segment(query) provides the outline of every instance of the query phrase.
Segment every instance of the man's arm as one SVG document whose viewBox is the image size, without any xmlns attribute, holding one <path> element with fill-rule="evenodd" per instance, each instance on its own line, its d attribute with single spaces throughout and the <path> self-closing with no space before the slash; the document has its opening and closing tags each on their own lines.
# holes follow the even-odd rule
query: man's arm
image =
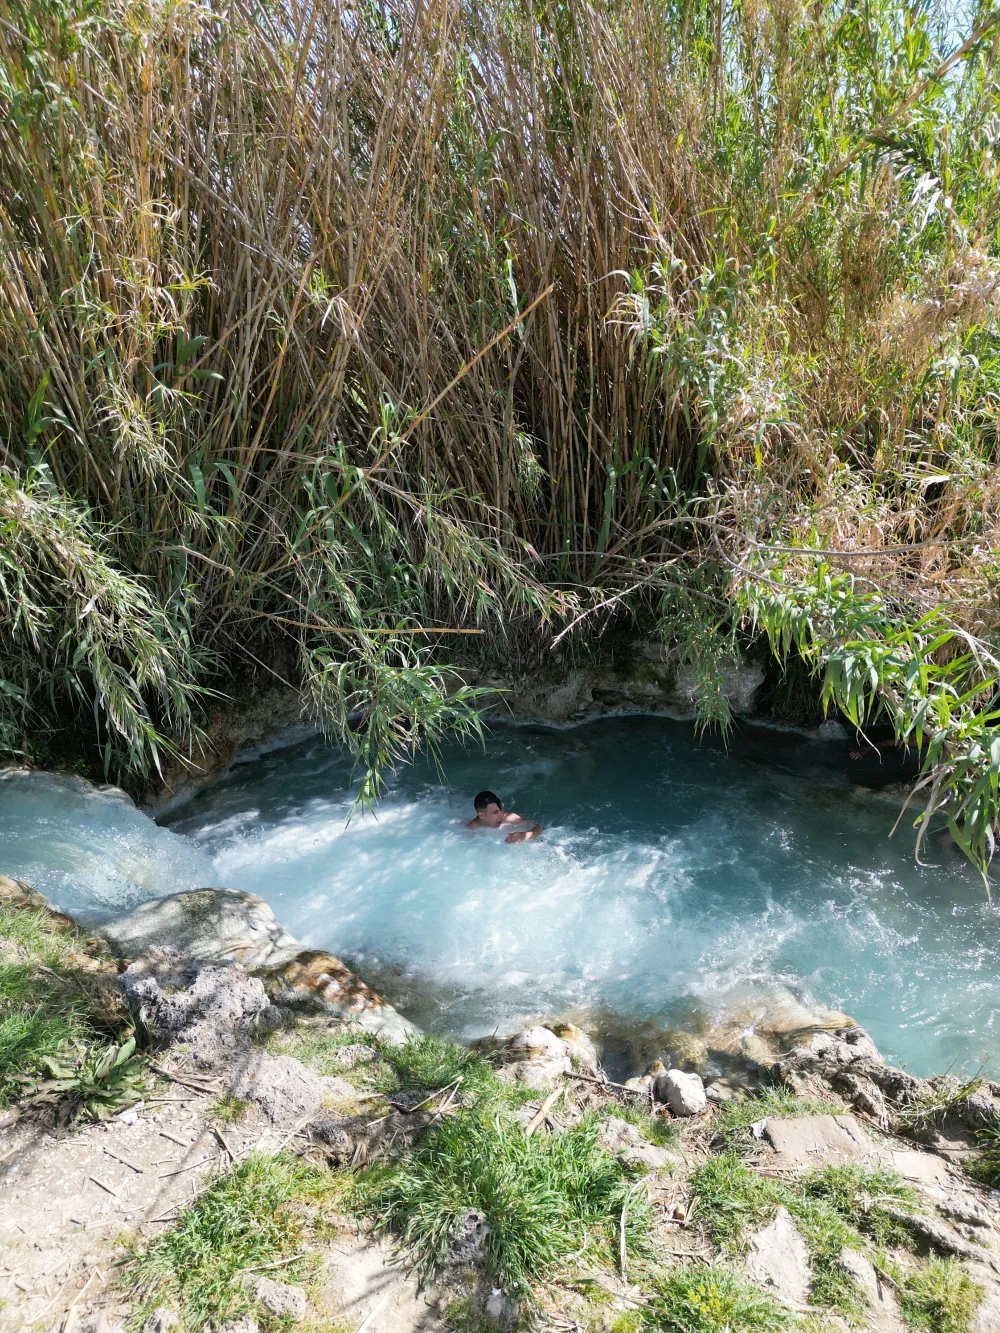
<svg viewBox="0 0 1000 1333">
<path fill-rule="evenodd" d="M 529 820 L 513 812 L 509 812 L 505 817 L 504 824 L 526 824 L 527 828 L 517 830 L 509 833 L 505 839 L 506 843 L 515 844 L 537 838 L 543 830 L 541 825 L 535 821 Z"/>
</svg>

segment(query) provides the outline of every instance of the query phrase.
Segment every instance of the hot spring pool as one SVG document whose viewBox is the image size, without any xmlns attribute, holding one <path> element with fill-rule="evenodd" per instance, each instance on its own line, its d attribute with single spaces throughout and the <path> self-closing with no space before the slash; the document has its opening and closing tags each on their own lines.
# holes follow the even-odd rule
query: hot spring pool
<svg viewBox="0 0 1000 1333">
<path fill-rule="evenodd" d="M 252 890 L 266 899 L 293 935 L 342 956 L 420 1026 L 457 1036 L 476 1037 L 534 1016 L 573 1014 L 608 1032 L 645 1023 L 685 1026 L 779 989 L 846 1011 L 868 1028 L 887 1057 L 921 1074 L 976 1068 L 999 1051 L 998 909 L 988 902 L 981 880 L 952 848 L 932 839 L 933 870 L 914 865 L 909 822 L 889 841 L 895 807 L 852 791 L 863 767 L 871 778 L 876 761 L 850 762 L 847 745 L 748 727 L 729 746 L 695 740 L 688 726 L 654 718 L 615 718 L 568 730 L 499 727 L 480 749 L 445 751 L 446 787 L 426 761 L 400 771 L 376 816 L 352 812 L 351 764 L 315 738 L 248 759 L 170 816 L 163 829 L 117 799 L 89 796 L 56 778 L 8 776 L 0 785 L 0 869 L 34 884 L 63 907 L 96 917 L 153 895 L 209 884 Z M 540 842 L 506 847 L 500 834 L 465 832 L 472 795 L 487 786 L 547 827 Z M 899 776 L 894 756 L 883 761 L 885 777 Z"/>
</svg>

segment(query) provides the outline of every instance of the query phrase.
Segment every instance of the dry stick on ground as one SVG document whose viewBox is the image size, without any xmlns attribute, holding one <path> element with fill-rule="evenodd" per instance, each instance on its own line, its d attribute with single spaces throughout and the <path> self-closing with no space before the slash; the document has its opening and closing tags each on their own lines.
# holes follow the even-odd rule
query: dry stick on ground
<svg viewBox="0 0 1000 1333">
<path fill-rule="evenodd" d="M 545 1118 L 551 1108 L 564 1090 L 564 1085 L 559 1085 L 544 1101 L 538 1111 L 527 1125 L 525 1132 L 526 1137 L 530 1137 Z"/>
<path fill-rule="evenodd" d="M 181 1076 L 160 1065 L 150 1062 L 150 1068 L 168 1079 L 203 1095 L 212 1095 L 217 1094 L 221 1091 L 217 1084 L 210 1084 L 198 1081 L 194 1081 L 197 1076 Z"/>
<path fill-rule="evenodd" d="M 228 1142 L 218 1127 L 213 1126 L 213 1132 L 226 1153 L 228 1153 L 232 1163 L 235 1165 L 237 1159 L 237 1155 Z"/>
<path fill-rule="evenodd" d="M 645 1091 L 629 1088 L 623 1084 L 617 1083 L 606 1079 L 571 1071 L 565 1076 L 590 1083 L 606 1091 L 612 1089 L 640 1098 L 645 1099 L 647 1095 Z"/>
<path fill-rule="evenodd" d="M 141 1174 L 144 1173 L 144 1168 L 123 1155 L 121 1155 L 105 1145 L 102 1145 L 104 1152 L 115 1160 L 127 1166 L 136 1172 Z"/>
</svg>

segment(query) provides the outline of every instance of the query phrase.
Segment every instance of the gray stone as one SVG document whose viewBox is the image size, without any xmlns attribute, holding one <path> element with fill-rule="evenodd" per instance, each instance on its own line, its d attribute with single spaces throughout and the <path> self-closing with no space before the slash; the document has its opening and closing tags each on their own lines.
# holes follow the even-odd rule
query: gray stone
<svg viewBox="0 0 1000 1333">
<path fill-rule="evenodd" d="M 484 1303 L 485 1314 L 491 1319 L 500 1324 L 511 1325 L 516 1324 L 519 1314 L 519 1304 L 517 1300 L 504 1294 L 499 1288 L 491 1290 Z"/>
<path fill-rule="evenodd" d="M 235 1097 L 256 1103 L 273 1122 L 285 1123 L 315 1113 L 322 1103 L 326 1080 L 294 1058 L 287 1056 L 257 1055 L 253 1064 L 238 1077 L 232 1090 Z"/>
<path fill-rule="evenodd" d="M 331 1118 L 315 1120 L 309 1127 L 310 1136 L 321 1145 L 332 1159 L 338 1163 L 344 1163 L 350 1159 L 355 1149 L 355 1142 L 344 1120 Z"/>
<path fill-rule="evenodd" d="M 683 1164 L 683 1159 L 663 1148 L 647 1142 L 643 1142 L 635 1146 L 625 1149 L 620 1155 L 620 1159 L 626 1166 L 641 1166 L 651 1170 L 667 1170 L 672 1171 Z"/>
<path fill-rule="evenodd" d="M 697 1073 L 671 1069 L 658 1076 L 654 1083 L 654 1094 L 657 1099 L 667 1105 L 673 1114 L 683 1117 L 699 1114 L 707 1108 L 707 1099 L 702 1079 Z"/>
<path fill-rule="evenodd" d="M 448 1262 L 457 1267 L 476 1267 L 483 1263 L 485 1256 L 485 1245 L 491 1233 L 489 1222 L 483 1214 L 473 1209 L 468 1209 L 461 1214 L 451 1229 L 448 1245 Z"/>
<path fill-rule="evenodd" d="M 945 1224 L 923 1215 L 910 1213 L 893 1205 L 884 1204 L 885 1211 L 940 1253 L 974 1261 L 982 1261 L 985 1252 L 982 1247 L 963 1238 Z"/>
<path fill-rule="evenodd" d="M 750 1275 L 755 1282 L 768 1288 L 783 1301 L 794 1306 L 802 1306 L 808 1303 L 811 1280 L 809 1251 L 786 1208 L 780 1207 L 772 1223 L 751 1237 L 747 1265 Z"/>
<path fill-rule="evenodd" d="M 267 903 L 257 895 L 232 889 L 207 888 L 187 891 L 148 901 L 133 910 L 99 926 L 98 931 L 120 957 L 136 958 L 158 947 L 169 947 L 191 958 L 210 961 L 238 962 L 247 967 L 279 966 L 298 955 L 303 947 L 280 925 Z"/>
<path fill-rule="evenodd" d="M 189 1043 L 198 1062 L 206 1064 L 241 1045 L 252 1034 L 270 1026 L 273 1010 L 261 980 L 248 976 L 244 968 L 235 964 L 215 964 L 188 960 L 172 949 L 154 948 L 119 975 L 118 983 L 134 1017 L 150 1034 L 156 1044 L 163 1046 L 179 1042 Z"/>
<path fill-rule="evenodd" d="M 229 1321 L 216 1326 L 214 1333 L 259 1333 L 259 1326 L 257 1321 L 248 1315 L 237 1320 Z M 202 1333 L 212 1333 L 212 1327 L 210 1324 L 203 1327 Z"/>
<path fill-rule="evenodd" d="M 552 1090 L 570 1067 L 570 1062 L 567 1056 L 558 1059 L 541 1057 L 520 1062 L 513 1067 L 515 1078 L 526 1087 L 537 1090 Z"/>
<path fill-rule="evenodd" d="M 530 1058 L 540 1056 L 556 1059 L 565 1059 L 567 1054 L 565 1043 L 549 1029 L 539 1025 L 518 1032 L 508 1041 L 508 1048 L 514 1052 L 523 1053 Z"/>
<path fill-rule="evenodd" d="M 78 1327 L 79 1333 L 125 1333 L 122 1322 L 109 1320 L 106 1312 L 102 1310 L 95 1310 L 82 1315 Z"/>
<path fill-rule="evenodd" d="M 971 1318 L 969 1326 L 970 1333 L 996 1333 L 1000 1326 L 1000 1281 L 989 1263 L 987 1255 L 981 1251 L 979 1262 L 967 1263 L 965 1267 L 968 1274 L 983 1290 L 983 1299 Z"/>
<path fill-rule="evenodd" d="M 844 1163 L 872 1157 L 876 1151 L 874 1143 L 851 1115 L 817 1115 L 803 1117 L 769 1118 L 765 1130 L 766 1137 L 782 1158 L 781 1167 L 816 1167 L 828 1164 Z"/>
<path fill-rule="evenodd" d="M 736 713 L 747 713 L 752 712 L 756 695 L 764 680 L 765 672 L 760 664 L 741 661 L 735 661 L 723 671 L 722 693 Z M 686 701 L 696 707 L 704 686 L 696 666 L 684 665 L 677 670 L 673 693 L 678 699 Z"/>
<path fill-rule="evenodd" d="M 839 1264 L 851 1278 L 865 1300 L 866 1308 L 866 1326 L 873 1333 L 904 1333 L 905 1327 L 894 1291 L 865 1256 L 850 1248 L 843 1248 L 839 1257 Z"/>
<path fill-rule="evenodd" d="M 846 728 L 839 722 L 829 718 L 819 725 L 816 734 L 820 740 L 835 742 L 845 742 L 849 740 L 849 734 Z"/>
<path fill-rule="evenodd" d="M 609 1152 L 615 1154 L 636 1146 L 643 1142 L 643 1137 L 637 1126 L 619 1117 L 610 1116 L 601 1124 L 598 1134 L 598 1143 Z"/>
<path fill-rule="evenodd" d="M 978 1227 L 993 1228 L 995 1219 L 987 1207 L 970 1195 L 952 1194 L 936 1202 L 937 1209 L 946 1217 Z"/>
<path fill-rule="evenodd" d="M 374 1060 L 378 1054 L 372 1047 L 358 1043 L 342 1046 L 333 1053 L 332 1058 L 338 1066 L 344 1069 L 353 1069 L 359 1064 Z"/>
<path fill-rule="evenodd" d="M 275 1316 L 300 1320 L 305 1316 L 307 1308 L 307 1298 L 303 1287 L 278 1282 L 265 1276 L 260 1276 L 253 1281 L 253 1289 L 258 1300 L 266 1311 Z"/>
<path fill-rule="evenodd" d="M 177 1312 L 167 1307 L 157 1307 L 146 1319 L 142 1327 L 142 1333 L 168 1333 L 168 1331 L 179 1327 L 179 1318 Z"/>
</svg>

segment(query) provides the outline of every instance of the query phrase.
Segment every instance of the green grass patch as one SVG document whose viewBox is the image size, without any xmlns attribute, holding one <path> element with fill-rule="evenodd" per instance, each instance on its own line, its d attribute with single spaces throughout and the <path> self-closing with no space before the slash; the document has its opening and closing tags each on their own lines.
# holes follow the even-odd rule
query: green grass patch
<svg viewBox="0 0 1000 1333">
<path fill-rule="evenodd" d="M 658 1283 L 656 1294 L 644 1316 L 644 1326 L 659 1333 L 779 1333 L 794 1325 L 791 1313 L 760 1290 L 724 1267 L 699 1266 L 691 1269 L 676 1270 Z"/>
<path fill-rule="evenodd" d="M 727 1150 L 748 1152 L 757 1148 L 760 1144 L 751 1131 L 751 1126 L 765 1118 L 787 1117 L 820 1114 L 839 1114 L 844 1109 L 839 1104 L 822 1099 L 802 1099 L 784 1088 L 767 1088 L 755 1093 L 735 1098 L 723 1105 L 714 1125 L 717 1135 Z"/>
<path fill-rule="evenodd" d="M 0 1105 L 28 1097 L 39 1103 L 58 1104 L 64 1119 L 72 1114 L 99 1118 L 133 1102 L 141 1089 L 143 1059 L 128 1045 L 130 1031 L 123 1011 L 116 1011 L 98 991 L 93 973 L 88 973 L 77 932 L 54 920 L 44 909 L 0 903 L 0 1064 Z"/>
<path fill-rule="evenodd" d="M 968 1175 L 978 1182 L 992 1188 L 1000 1188 L 1000 1128 L 990 1126 L 980 1131 L 977 1138 L 983 1150 L 965 1164 L 965 1170 Z"/>
<path fill-rule="evenodd" d="M 302 1248 L 305 1220 L 295 1203 L 326 1194 L 327 1177 L 316 1169 L 292 1158 L 252 1155 L 214 1183 L 181 1216 L 176 1226 L 125 1263 L 121 1281 L 136 1297 L 131 1321 L 137 1329 L 157 1305 L 177 1306 L 184 1327 L 198 1333 L 207 1320 L 219 1322 L 255 1310 L 256 1300 L 241 1279 L 246 1272 L 294 1255 Z M 280 1281 L 298 1282 L 309 1272 L 309 1259 L 299 1259 L 281 1269 Z"/>
<path fill-rule="evenodd" d="M 291 1034 L 278 1034 L 268 1039 L 268 1047 L 294 1056 L 324 1074 L 339 1075 L 360 1088 L 392 1094 L 405 1091 L 428 1093 L 457 1084 L 463 1102 L 487 1101 L 514 1104 L 537 1097 L 537 1092 L 513 1086 L 499 1077 L 488 1059 L 464 1046 L 433 1035 L 423 1034 L 411 1037 L 403 1046 L 392 1046 L 374 1035 L 347 1030 L 306 1028 Z M 341 1062 L 340 1053 L 344 1047 L 366 1046 L 370 1052 L 370 1059 L 358 1059 L 349 1067 Z"/>
<path fill-rule="evenodd" d="M 600 1123 L 610 1118 L 620 1119 L 636 1126 L 642 1133 L 646 1139 L 660 1147 L 669 1148 L 677 1145 L 679 1138 L 679 1130 L 675 1121 L 662 1116 L 650 1114 L 646 1106 L 635 1099 L 620 1102 L 609 1100 L 605 1106 L 588 1114 L 588 1118 L 594 1118 Z"/>
<path fill-rule="evenodd" d="M 853 1318 L 864 1311 L 854 1284 L 838 1262 L 843 1246 L 865 1250 L 867 1240 L 877 1246 L 910 1244 L 907 1230 L 886 1212 L 885 1204 L 914 1209 L 917 1196 L 892 1173 L 858 1166 L 829 1166 L 796 1180 L 784 1181 L 762 1176 L 747 1165 L 738 1153 L 728 1151 L 706 1161 L 692 1176 L 691 1189 L 701 1200 L 699 1207 L 703 1228 L 715 1243 L 731 1254 L 743 1254 L 753 1233 L 772 1221 L 779 1207 L 784 1206 L 792 1216 L 810 1252 L 813 1271 L 813 1299 L 816 1304 L 828 1305 Z"/>
<path fill-rule="evenodd" d="M 485 1249 L 487 1279 L 509 1292 L 526 1296 L 530 1280 L 562 1261 L 589 1248 L 612 1263 L 622 1208 L 627 1207 L 626 1241 L 631 1253 L 646 1253 L 652 1221 L 647 1193 L 616 1159 L 597 1146 L 598 1123 L 587 1121 L 561 1134 L 527 1136 L 522 1125 L 492 1109 L 480 1108 L 442 1122 L 404 1159 L 387 1167 L 373 1169 L 359 1184 L 369 1210 L 394 1231 L 424 1280 L 444 1263 L 453 1229 L 466 1210 L 475 1209 L 487 1218 L 491 1231 Z"/>
<path fill-rule="evenodd" d="M 243 1119 L 249 1108 L 249 1104 L 231 1093 L 225 1093 L 213 1103 L 210 1112 L 216 1119 L 228 1123 L 236 1123 Z"/>
<path fill-rule="evenodd" d="M 970 1322 L 983 1298 L 983 1289 L 966 1274 L 955 1260 L 935 1258 L 906 1276 L 900 1290 L 900 1306 L 910 1328 L 918 1333 L 969 1333 Z"/>
</svg>

